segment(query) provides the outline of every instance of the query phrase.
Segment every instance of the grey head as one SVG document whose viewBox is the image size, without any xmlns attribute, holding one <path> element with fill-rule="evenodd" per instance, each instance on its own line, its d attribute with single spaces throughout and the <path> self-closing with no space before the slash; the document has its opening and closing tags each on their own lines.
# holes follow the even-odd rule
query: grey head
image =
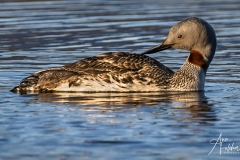
<svg viewBox="0 0 240 160">
<path fill-rule="evenodd" d="M 143 53 L 141 54 L 149 54 L 172 48 L 179 49 L 188 50 L 193 53 L 196 53 L 201 54 L 202 58 L 203 59 L 206 66 L 207 67 L 208 67 L 212 60 L 214 56 L 216 48 L 216 44 L 217 44 L 215 32 L 211 25 L 205 21 L 199 18 L 193 17 L 191 17 L 177 24 L 172 27 L 171 28 L 167 37 L 165 41 L 162 43 Z M 198 57 L 200 56 L 196 56 L 194 57 Z"/>
</svg>

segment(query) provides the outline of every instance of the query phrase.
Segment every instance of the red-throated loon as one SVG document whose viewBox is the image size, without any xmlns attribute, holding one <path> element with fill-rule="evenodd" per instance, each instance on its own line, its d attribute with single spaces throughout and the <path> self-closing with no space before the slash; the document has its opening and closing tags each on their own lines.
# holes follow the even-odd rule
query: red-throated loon
<svg viewBox="0 0 240 160">
<path fill-rule="evenodd" d="M 168 90 L 171 91 L 199 91 L 204 90 L 204 85 L 206 72 L 214 56 L 216 47 L 216 37 L 213 27 L 205 21 L 199 18 L 191 17 L 173 26 L 170 31 L 165 41 L 159 45 L 141 54 L 137 54 L 124 52 L 112 52 L 100 54 L 93 57 L 90 57 L 62 67 L 48 69 L 37 72 L 22 80 L 19 86 L 14 87 L 11 91 L 19 92 L 26 91 L 36 91 L 40 92 L 55 91 L 68 91 L 91 92 L 139 92 Z M 191 51 L 182 67 L 176 72 L 174 72 L 156 60 L 145 55 L 172 48 Z"/>
</svg>

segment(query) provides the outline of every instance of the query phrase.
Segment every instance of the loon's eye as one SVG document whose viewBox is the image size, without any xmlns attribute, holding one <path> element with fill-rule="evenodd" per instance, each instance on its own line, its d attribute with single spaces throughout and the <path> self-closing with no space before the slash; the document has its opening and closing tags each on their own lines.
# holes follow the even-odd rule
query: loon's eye
<svg viewBox="0 0 240 160">
<path fill-rule="evenodd" d="M 178 35 L 178 38 L 182 38 L 182 35 Z"/>
</svg>

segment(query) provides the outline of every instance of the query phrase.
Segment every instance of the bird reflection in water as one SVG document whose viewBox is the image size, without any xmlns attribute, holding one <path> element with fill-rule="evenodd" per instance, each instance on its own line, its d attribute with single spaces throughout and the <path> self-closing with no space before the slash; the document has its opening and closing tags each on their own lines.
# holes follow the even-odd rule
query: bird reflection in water
<svg viewBox="0 0 240 160">
<path fill-rule="evenodd" d="M 35 101 L 47 103 L 68 103 L 73 104 L 79 106 L 78 109 L 86 111 L 91 111 L 95 110 L 103 112 L 113 112 L 119 110 L 132 110 L 141 109 L 141 107 L 155 107 L 153 114 L 163 114 L 165 113 L 173 116 L 168 115 L 167 119 L 173 119 L 179 121 L 187 121 L 195 119 L 199 119 L 210 121 L 216 121 L 216 116 L 203 92 L 156 92 L 134 93 L 90 93 L 68 92 L 57 92 L 55 93 L 43 93 L 32 95 Z M 176 110 L 186 112 L 182 114 L 184 115 L 175 114 L 177 111 Z M 155 112 L 156 110 L 156 106 L 159 112 Z"/>
</svg>

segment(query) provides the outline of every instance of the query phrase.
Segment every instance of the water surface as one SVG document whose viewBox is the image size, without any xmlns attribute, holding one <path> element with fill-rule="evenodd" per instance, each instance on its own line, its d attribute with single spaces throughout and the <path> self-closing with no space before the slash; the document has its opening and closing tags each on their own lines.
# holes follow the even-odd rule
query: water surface
<svg viewBox="0 0 240 160">
<path fill-rule="evenodd" d="M 156 0 L 125 1 L 71 0 L 52 1 L 48 0 L 41 1 L 11 0 L 0 3 L 0 98 L 0 159 L 8 160 L 13 159 L 53 159 L 135 159 L 139 160 L 160 159 L 237 159 L 240 155 L 235 149 L 228 151 L 223 148 L 220 156 L 220 146 L 218 145 L 210 152 L 214 146 L 210 141 L 217 138 L 222 134 L 222 138 L 228 138 L 228 142 L 223 142 L 222 147 L 226 147 L 230 144 L 240 148 L 240 120 L 239 79 L 240 75 L 239 62 L 239 55 L 240 17 L 239 12 L 240 4 L 238 0 L 224 1 L 219 0 L 207 1 L 172 1 L 168 2 Z M 164 40 L 171 26 L 190 16 L 196 16 L 207 21 L 214 27 L 218 40 L 217 52 L 207 74 L 205 92 L 180 92 L 142 93 L 47 93 L 22 95 L 9 92 L 11 88 L 19 83 L 23 78 L 36 71 L 52 67 L 56 67 L 104 52 L 113 51 L 123 51 L 140 53 L 154 46 Z M 150 55 L 175 71 L 182 65 L 187 56 L 187 52 L 179 50 L 170 50 Z"/>
</svg>

